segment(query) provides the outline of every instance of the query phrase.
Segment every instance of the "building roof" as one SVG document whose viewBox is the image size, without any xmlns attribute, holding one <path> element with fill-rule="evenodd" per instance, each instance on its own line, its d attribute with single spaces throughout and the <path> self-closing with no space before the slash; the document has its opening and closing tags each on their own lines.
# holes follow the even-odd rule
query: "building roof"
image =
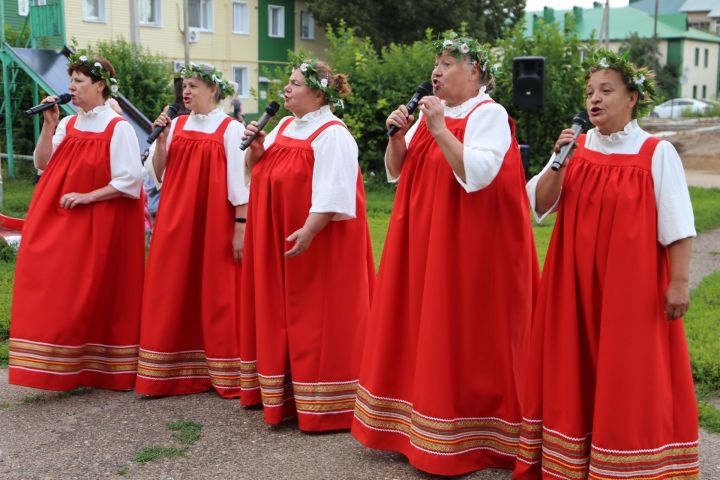
<svg viewBox="0 0 720 480">
<path fill-rule="evenodd" d="M 711 11 L 715 9 L 720 8 L 720 0 L 686 0 L 680 10 L 682 12 L 689 13 L 698 12 L 702 12 Z"/>
<path fill-rule="evenodd" d="M 660 15 L 667 14 L 676 14 L 681 12 L 681 7 L 689 0 L 663 0 L 658 2 L 658 12 Z M 631 0 L 629 6 L 641 10 L 650 15 L 654 15 L 656 0 Z"/>
<path fill-rule="evenodd" d="M 575 31 L 581 39 L 598 38 L 602 21 L 604 7 L 584 9 L 576 7 L 572 10 L 555 10 L 546 6 L 543 12 L 526 12 L 525 17 L 526 21 L 525 26 L 527 34 L 532 34 L 536 19 L 543 20 L 547 22 L 557 22 L 563 27 L 567 16 L 575 16 Z M 609 17 L 609 36 L 611 41 L 622 41 L 629 37 L 632 33 L 636 33 L 641 37 L 649 38 L 653 36 L 654 24 L 654 18 L 643 11 L 633 7 L 622 7 L 618 8 L 610 8 Z M 684 39 L 716 43 L 720 43 L 720 37 L 706 32 L 691 28 L 682 28 L 677 15 L 660 15 L 658 19 L 657 35 L 660 40 Z"/>
</svg>

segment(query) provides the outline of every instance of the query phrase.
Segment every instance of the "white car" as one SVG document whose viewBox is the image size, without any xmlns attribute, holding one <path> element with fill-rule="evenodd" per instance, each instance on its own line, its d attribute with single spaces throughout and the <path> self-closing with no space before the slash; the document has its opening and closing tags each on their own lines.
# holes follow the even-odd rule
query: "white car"
<svg viewBox="0 0 720 480">
<path fill-rule="evenodd" d="M 649 116 L 653 118 L 680 118 L 684 116 L 689 112 L 694 113 L 702 113 L 709 109 L 712 105 L 707 102 L 702 100 L 690 98 L 675 98 L 667 101 L 659 105 L 655 106 Z"/>
</svg>

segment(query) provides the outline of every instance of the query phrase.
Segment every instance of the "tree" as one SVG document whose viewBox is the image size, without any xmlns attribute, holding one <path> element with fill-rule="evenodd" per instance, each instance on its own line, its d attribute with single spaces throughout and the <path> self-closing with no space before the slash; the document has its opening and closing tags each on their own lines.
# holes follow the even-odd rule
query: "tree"
<svg viewBox="0 0 720 480">
<path fill-rule="evenodd" d="M 394 43 L 408 43 L 425 39 L 425 31 L 429 28 L 436 32 L 460 28 L 461 24 L 465 24 L 468 33 L 484 42 L 493 43 L 509 30 L 523 17 L 525 0 L 397 0 L 393 2 L 378 2 L 374 0 L 362 0 L 349 2 L 345 0 L 308 0 L 308 6 L 319 23 L 339 27 L 341 20 L 345 20 L 358 36 L 371 38 L 375 48 L 379 50 L 384 46 Z"/>
<path fill-rule="evenodd" d="M 679 75 L 676 67 L 669 65 L 660 66 L 659 61 L 659 54 L 655 53 L 653 41 L 651 38 L 642 38 L 636 33 L 632 33 L 623 43 L 619 48 L 620 52 L 628 52 L 629 59 L 638 66 L 651 68 L 656 73 L 656 82 L 658 95 L 661 97 L 656 99 L 659 103 L 665 99 L 676 97 Z"/>
<path fill-rule="evenodd" d="M 164 106 L 173 101 L 174 97 L 172 87 L 173 76 L 170 64 L 165 57 L 151 53 L 149 49 L 129 42 L 121 37 L 113 41 L 101 41 L 93 45 L 88 46 L 88 55 L 104 57 L 109 60 L 115 67 L 121 93 L 149 118 L 154 119 L 162 110 Z"/>
</svg>

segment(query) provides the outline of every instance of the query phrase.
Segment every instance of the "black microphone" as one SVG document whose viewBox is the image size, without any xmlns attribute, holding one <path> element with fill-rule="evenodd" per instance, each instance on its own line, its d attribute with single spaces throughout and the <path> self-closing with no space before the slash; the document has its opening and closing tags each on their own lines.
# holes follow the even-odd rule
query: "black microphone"
<svg viewBox="0 0 720 480">
<path fill-rule="evenodd" d="M 571 128 L 572 128 L 574 135 L 573 141 L 563 145 L 553 161 L 551 167 L 553 171 L 558 171 L 564 164 L 571 150 L 573 149 L 575 141 L 586 125 L 589 119 L 587 112 L 584 110 L 579 112 L 572 120 Z"/>
<path fill-rule="evenodd" d="M 57 97 L 54 101 L 50 102 L 44 103 L 39 104 L 25 111 L 25 115 L 30 116 L 52 108 L 56 105 L 66 104 L 71 101 L 72 97 L 69 93 L 64 93 Z"/>
<path fill-rule="evenodd" d="M 406 105 L 407 111 L 410 116 L 416 109 L 421 98 L 432 93 L 433 89 L 431 83 L 427 81 L 419 85 L 415 93 L 410 100 Z M 387 135 L 392 136 L 396 134 L 399 130 L 398 126 L 393 125 L 388 128 Z"/>
<path fill-rule="evenodd" d="M 263 114 L 257 122 L 257 126 L 258 132 L 261 131 L 268 122 L 278 111 L 280 107 L 277 102 L 273 101 L 266 108 Z M 257 134 L 253 134 L 244 139 L 240 145 L 240 149 L 245 150 L 254 140 Z"/>
<path fill-rule="evenodd" d="M 148 144 L 152 144 L 166 127 L 167 126 L 161 126 L 159 125 L 154 128 L 149 136 L 148 135 L 147 142 Z M 179 107 L 177 103 L 172 103 L 174 104 L 169 105 L 167 112 L 166 110 L 166 114 L 171 120 L 178 115 Z"/>
</svg>

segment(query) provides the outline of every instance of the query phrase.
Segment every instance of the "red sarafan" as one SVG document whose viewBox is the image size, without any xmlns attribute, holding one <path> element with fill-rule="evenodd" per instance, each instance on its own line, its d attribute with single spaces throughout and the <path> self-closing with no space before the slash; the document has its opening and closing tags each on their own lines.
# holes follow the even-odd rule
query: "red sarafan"
<svg viewBox="0 0 720 480">
<path fill-rule="evenodd" d="M 368 326 L 352 433 L 364 446 L 403 453 L 416 468 L 438 475 L 458 475 L 485 468 L 513 468 L 518 447 L 521 416 L 518 397 L 523 378 L 525 343 L 532 315 L 534 292 L 539 276 L 519 148 L 514 137 L 514 124 L 508 116 L 510 141 L 497 175 L 488 186 L 468 194 L 462 187 L 422 117 L 409 145 L 398 184 Z M 448 130 L 462 143 L 471 114 L 495 105 L 492 100 L 481 100 L 462 117 L 444 116 Z"/>
<path fill-rule="evenodd" d="M 243 405 L 263 404 L 266 423 L 276 425 L 288 416 L 296 416 L 299 429 L 305 431 L 324 431 L 350 428 L 357 384 L 360 358 L 374 282 L 374 267 L 366 211 L 364 187 L 361 174 L 358 169 L 355 192 L 357 217 L 340 221 L 331 221 L 315 236 L 308 250 L 295 257 L 283 256 L 292 245 L 286 238 L 304 224 L 311 208 L 313 170 L 315 162 L 312 142 L 330 127 L 345 128 L 342 122 L 335 120 L 324 123 L 305 139 L 292 138 L 282 134 L 295 118 L 284 119 L 273 144 L 253 168 L 245 245 L 242 304 L 243 308 L 241 336 L 243 361 L 249 361 L 245 370 L 241 401 Z"/>
<path fill-rule="evenodd" d="M 144 267 L 143 203 L 141 199 L 121 197 L 66 209 L 59 207 L 60 199 L 66 192 L 89 192 L 108 185 L 111 179 L 110 144 L 114 129 L 123 118 L 114 117 L 103 132 L 80 131 L 75 128 L 76 116 L 68 122 L 65 138 L 54 153 L 36 188 L 23 229 L 15 274 L 9 354 L 9 383 L 51 390 L 71 390 L 81 386 L 125 390 L 134 388 L 137 362 L 139 326 Z"/>
<path fill-rule="evenodd" d="M 658 242 L 657 212 L 652 171 L 652 156 L 660 139 L 648 137 L 637 154 L 605 154 L 585 147 L 585 134 L 577 140 L 579 146 L 565 176 L 555 226 L 547 256 L 530 341 L 528 380 L 523 400 L 523 425 L 515 479 L 563 478 L 634 479 L 698 478 L 698 415 L 682 319 L 669 321 L 664 311 L 664 298 L 669 280 L 668 250 Z"/>
</svg>

